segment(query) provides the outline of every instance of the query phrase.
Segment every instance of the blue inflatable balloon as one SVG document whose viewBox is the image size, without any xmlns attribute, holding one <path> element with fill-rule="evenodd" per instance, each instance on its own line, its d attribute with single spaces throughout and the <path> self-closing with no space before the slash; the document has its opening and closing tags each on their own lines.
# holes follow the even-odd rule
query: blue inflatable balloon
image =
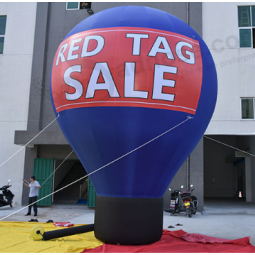
<svg viewBox="0 0 255 255">
<path fill-rule="evenodd" d="M 139 244 L 149 243 L 159 240 L 162 233 L 162 220 L 163 194 L 177 171 L 202 137 L 210 121 L 215 107 L 217 94 L 217 77 L 214 62 L 206 45 L 199 35 L 187 24 L 170 14 L 153 8 L 137 6 L 123 6 L 102 11 L 84 20 L 70 31 L 58 48 L 52 65 L 51 84 L 52 103 L 56 116 L 59 114 L 58 122 L 64 134 L 88 173 L 90 173 L 140 146 L 175 126 L 174 129 L 150 143 L 122 158 L 90 176 L 97 193 L 95 227 L 95 234 L 101 240 L 112 243 Z M 157 218 L 153 231 L 153 218 Z"/>
</svg>

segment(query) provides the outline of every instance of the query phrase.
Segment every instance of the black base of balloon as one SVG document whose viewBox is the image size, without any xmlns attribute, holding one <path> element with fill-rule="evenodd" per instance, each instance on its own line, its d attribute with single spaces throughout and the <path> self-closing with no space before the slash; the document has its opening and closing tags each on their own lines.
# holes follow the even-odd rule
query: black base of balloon
<svg viewBox="0 0 255 255">
<path fill-rule="evenodd" d="M 96 196 L 95 223 L 94 230 L 96 238 L 106 243 L 126 245 L 140 245 L 153 243 L 161 239 L 163 228 L 163 198 L 134 198 L 118 197 Z"/>
</svg>

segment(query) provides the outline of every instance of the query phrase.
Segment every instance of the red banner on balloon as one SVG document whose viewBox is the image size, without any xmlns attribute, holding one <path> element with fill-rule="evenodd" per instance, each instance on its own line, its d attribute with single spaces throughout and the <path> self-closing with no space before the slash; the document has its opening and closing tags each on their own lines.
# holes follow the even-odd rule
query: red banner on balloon
<svg viewBox="0 0 255 255">
<path fill-rule="evenodd" d="M 141 107 L 162 109 L 180 111 L 195 114 L 200 96 L 202 81 L 202 60 L 199 42 L 188 37 L 179 34 L 158 30 L 146 28 L 119 27 L 112 28 L 95 29 L 78 33 L 69 37 L 61 43 L 54 58 L 51 81 L 53 98 L 57 112 L 69 109 L 85 107 Z"/>
</svg>

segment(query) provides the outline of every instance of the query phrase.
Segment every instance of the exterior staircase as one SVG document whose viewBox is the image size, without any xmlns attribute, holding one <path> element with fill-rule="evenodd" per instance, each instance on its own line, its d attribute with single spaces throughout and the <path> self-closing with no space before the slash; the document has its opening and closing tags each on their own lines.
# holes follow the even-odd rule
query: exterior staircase
<svg viewBox="0 0 255 255">
<path fill-rule="evenodd" d="M 56 204 L 76 204 L 80 197 L 80 185 L 84 183 L 85 179 L 83 179 L 78 182 L 54 194 L 54 198 L 53 203 Z M 86 175 L 86 172 L 81 163 L 77 162 L 76 162 L 63 179 L 60 183 L 55 189 L 56 190 L 60 189 L 61 188 Z"/>
</svg>

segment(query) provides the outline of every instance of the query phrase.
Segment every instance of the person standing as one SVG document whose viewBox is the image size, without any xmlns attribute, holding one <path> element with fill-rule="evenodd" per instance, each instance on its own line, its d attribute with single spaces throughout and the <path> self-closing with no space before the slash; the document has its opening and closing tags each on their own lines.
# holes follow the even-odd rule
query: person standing
<svg viewBox="0 0 255 255">
<path fill-rule="evenodd" d="M 41 187 L 38 181 L 35 180 L 35 176 L 31 176 L 30 179 L 31 183 L 29 184 L 25 183 L 25 181 L 23 178 L 22 180 L 25 186 L 29 187 L 30 188 L 29 197 L 29 205 L 27 214 L 25 216 L 31 215 L 31 209 L 33 205 L 34 215 L 35 216 L 37 216 L 37 203 L 36 203 L 38 195 L 38 191 Z M 30 204 L 35 203 L 32 205 Z"/>
</svg>

